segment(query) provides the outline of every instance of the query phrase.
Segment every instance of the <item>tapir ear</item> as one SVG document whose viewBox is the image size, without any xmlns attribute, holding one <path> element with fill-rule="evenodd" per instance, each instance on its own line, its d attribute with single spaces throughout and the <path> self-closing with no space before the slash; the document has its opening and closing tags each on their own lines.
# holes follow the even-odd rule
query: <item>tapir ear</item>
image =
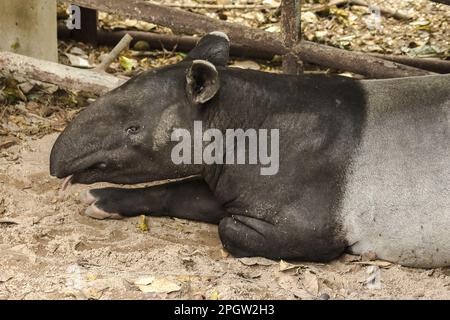
<svg viewBox="0 0 450 320">
<path fill-rule="evenodd" d="M 214 97 L 218 91 L 220 86 L 218 73 L 215 67 L 212 63 L 204 60 L 194 60 L 191 65 L 188 69 L 186 75 L 186 92 L 188 97 L 192 102 L 196 104 L 200 104 L 204 103 L 208 101 Z"/>
<path fill-rule="evenodd" d="M 212 63 L 217 66 L 225 66 L 228 62 L 229 58 L 230 42 L 228 37 L 225 33 L 218 31 L 214 31 L 201 38 L 195 47 L 188 55 L 185 60 L 206 60 Z"/>
</svg>

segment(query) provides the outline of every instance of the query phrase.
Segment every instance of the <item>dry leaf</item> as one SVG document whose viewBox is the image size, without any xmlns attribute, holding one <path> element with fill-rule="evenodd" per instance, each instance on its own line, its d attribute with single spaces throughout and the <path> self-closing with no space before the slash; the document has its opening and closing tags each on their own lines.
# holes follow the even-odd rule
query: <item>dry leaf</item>
<svg viewBox="0 0 450 320">
<path fill-rule="evenodd" d="M 88 287 L 90 288 L 85 288 L 81 290 L 81 292 L 85 298 L 92 300 L 98 300 L 102 297 L 103 293 L 103 291 L 107 288 L 105 288 L 101 290 L 98 289 L 93 287 Z"/>
<path fill-rule="evenodd" d="M 152 276 L 146 276 L 141 278 L 140 278 L 135 281 L 134 280 L 134 284 L 139 286 L 140 285 L 148 285 L 154 281 L 156 279 Z"/>
<path fill-rule="evenodd" d="M 279 286 L 285 290 L 291 293 L 296 297 L 301 299 L 310 297 L 310 294 L 304 289 L 299 287 L 298 278 L 294 276 L 289 275 L 282 273 L 280 273 L 277 280 Z"/>
<path fill-rule="evenodd" d="M 357 264 L 372 266 L 375 266 L 383 268 L 388 268 L 392 266 L 394 264 L 392 263 L 387 261 L 379 260 L 375 260 L 371 261 L 357 261 L 352 263 Z"/>
<path fill-rule="evenodd" d="M 176 291 L 178 291 L 182 288 L 178 284 L 170 281 L 164 278 L 157 278 L 159 279 L 155 279 L 150 283 L 146 285 L 138 285 L 138 288 L 144 293 L 168 293 Z"/>
<path fill-rule="evenodd" d="M 6 282 L 13 278 L 13 276 L 9 274 L 2 273 L 1 275 L 0 273 L 0 283 Z"/>
<path fill-rule="evenodd" d="M 92 67 L 87 59 L 85 59 L 79 56 L 67 53 L 66 54 L 65 54 L 67 57 L 68 58 L 71 65 L 71 66 L 81 68 L 90 68 Z"/>
<path fill-rule="evenodd" d="M 276 262 L 265 258 L 259 257 L 254 257 L 250 258 L 239 258 L 238 260 L 243 264 L 247 266 L 252 266 L 256 265 L 269 266 L 276 264 Z"/>
<path fill-rule="evenodd" d="M 139 230 L 141 230 L 143 232 L 148 232 L 149 230 L 149 228 L 147 218 L 145 215 L 140 215 L 139 220 L 139 222 L 137 226 Z"/>
<path fill-rule="evenodd" d="M 138 64 L 137 60 L 128 58 L 124 56 L 120 56 L 119 58 L 119 62 L 122 67 L 125 71 L 130 71 L 134 69 Z"/>
<path fill-rule="evenodd" d="M 297 268 L 303 268 L 306 266 L 302 265 L 297 265 L 289 263 L 283 260 L 280 260 L 279 267 L 279 271 L 281 272 L 294 269 Z"/>
<path fill-rule="evenodd" d="M 86 280 L 89 281 L 95 281 L 97 279 L 97 275 L 92 274 L 88 274 L 87 276 L 86 274 Z"/>
<path fill-rule="evenodd" d="M 253 61 L 249 60 L 239 60 L 241 61 L 236 61 L 230 66 L 233 67 L 244 69 L 259 70 L 260 70 L 260 68 L 259 64 Z"/>
<path fill-rule="evenodd" d="M 220 250 L 220 251 L 222 258 L 226 258 L 229 257 L 230 253 L 223 248 Z"/>
<path fill-rule="evenodd" d="M 366 279 L 366 287 L 371 290 L 376 289 L 381 289 L 381 271 L 379 267 L 375 266 L 370 266 L 366 271 L 366 272 L 371 275 Z"/>
<path fill-rule="evenodd" d="M 82 49 L 78 47 L 73 47 L 70 49 L 70 53 L 74 55 L 85 56 L 87 56 L 85 51 Z"/>
<path fill-rule="evenodd" d="M 313 273 L 309 271 L 305 271 L 304 274 L 303 286 L 308 293 L 315 297 L 318 295 L 319 291 L 319 282 L 317 276 Z"/>
<path fill-rule="evenodd" d="M 211 293 L 210 298 L 212 300 L 218 300 L 219 298 L 219 293 L 215 290 L 214 289 Z"/>
</svg>

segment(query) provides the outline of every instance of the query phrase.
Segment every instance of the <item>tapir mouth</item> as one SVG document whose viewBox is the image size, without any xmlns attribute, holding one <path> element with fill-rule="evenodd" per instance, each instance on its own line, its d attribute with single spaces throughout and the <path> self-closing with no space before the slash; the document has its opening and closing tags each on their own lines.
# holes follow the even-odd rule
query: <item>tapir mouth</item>
<svg viewBox="0 0 450 320">
<path fill-rule="evenodd" d="M 79 182 L 83 183 L 87 177 L 95 177 L 104 174 L 104 173 L 108 167 L 107 163 L 103 161 L 90 161 L 86 159 L 81 159 L 77 161 L 74 161 L 70 164 L 66 164 L 63 166 L 58 166 L 52 167 L 50 174 L 64 180 L 63 181 L 62 190 L 66 189 L 70 184 L 78 183 Z"/>
<path fill-rule="evenodd" d="M 63 180 L 63 190 L 72 184 L 90 184 L 100 182 L 106 182 L 118 184 L 131 184 L 147 182 L 148 176 L 142 166 L 136 165 L 136 161 L 131 158 L 129 151 L 125 155 L 118 150 L 106 150 L 102 149 L 92 150 L 84 150 L 78 151 L 78 147 L 68 143 L 63 140 L 57 140 L 51 152 L 50 159 L 50 174 L 53 176 Z"/>
<path fill-rule="evenodd" d="M 86 168 L 82 170 L 79 170 L 68 175 L 64 177 L 59 177 L 64 180 L 63 181 L 61 188 L 62 191 L 66 190 L 70 185 L 81 182 L 81 183 L 85 183 L 86 181 L 86 177 L 92 177 L 99 176 L 102 172 L 103 170 L 107 168 L 107 164 L 103 162 L 99 162 Z"/>
<path fill-rule="evenodd" d="M 106 169 L 107 166 L 105 162 L 100 162 L 94 164 L 83 170 L 78 171 L 71 174 L 65 177 L 62 184 L 61 188 L 63 191 L 67 189 L 67 187 L 77 181 L 77 179 L 81 173 L 84 173 Z"/>
</svg>

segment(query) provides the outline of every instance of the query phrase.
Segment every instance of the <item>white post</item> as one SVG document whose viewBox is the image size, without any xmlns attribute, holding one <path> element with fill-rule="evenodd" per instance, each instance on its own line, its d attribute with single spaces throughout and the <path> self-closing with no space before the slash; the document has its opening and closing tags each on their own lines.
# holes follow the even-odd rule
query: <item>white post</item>
<svg viewBox="0 0 450 320">
<path fill-rule="evenodd" d="M 0 0 L 0 51 L 8 51 L 46 60 L 58 62 L 57 39 L 57 29 L 56 0 L 32 0 L 22 1 Z"/>
</svg>

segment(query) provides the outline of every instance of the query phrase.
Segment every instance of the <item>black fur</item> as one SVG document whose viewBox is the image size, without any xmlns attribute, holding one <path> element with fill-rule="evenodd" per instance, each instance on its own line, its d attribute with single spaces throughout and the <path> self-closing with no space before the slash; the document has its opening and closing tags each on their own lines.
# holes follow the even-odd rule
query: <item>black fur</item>
<svg viewBox="0 0 450 320">
<path fill-rule="evenodd" d="M 92 191 L 92 195 L 97 199 L 96 206 L 105 211 L 130 216 L 141 214 L 173 216 L 219 224 L 219 233 L 224 246 L 235 256 L 264 256 L 270 258 L 299 259 L 315 261 L 327 261 L 340 255 L 347 246 L 338 219 L 346 174 L 353 153 L 359 144 L 365 120 L 365 96 L 357 81 L 343 77 L 309 76 L 298 77 L 222 67 L 224 56 L 228 57 L 228 46 L 224 50 L 222 37 L 217 48 L 210 42 L 195 49 L 190 58 L 209 57 L 211 52 L 220 59 L 216 61 L 220 82 L 220 89 L 214 97 L 202 105 L 194 105 L 186 95 L 186 72 L 192 63 L 189 59 L 176 65 L 144 73 L 103 97 L 83 111 L 57 140 L 51 154 L 51 173 L 59 178 L 74 174 L 74 181 L 81 183 L 104 181 L 129 184 L 197 175 L 197 179 L 138 189 L 101 189 Z M 184 121 L 180 126 L 191 129 L 193 120 L 202 120 L 205 128 L 280 129 L 280 165 L 278 174 L 271 176 L 261 176 L 257 165 L 189 165 L 175 166 L 170 159 L 171 142 L 156 152 L 150 147 L 156 138 L 151 136 L 166 109 L 176 104 L 178 116 Z M 143 128 L 131 137 L 124 133 L 129 125 Z M 105 163 L 105 169 L 98 169 L 98 162 Z"/>
</svg>

